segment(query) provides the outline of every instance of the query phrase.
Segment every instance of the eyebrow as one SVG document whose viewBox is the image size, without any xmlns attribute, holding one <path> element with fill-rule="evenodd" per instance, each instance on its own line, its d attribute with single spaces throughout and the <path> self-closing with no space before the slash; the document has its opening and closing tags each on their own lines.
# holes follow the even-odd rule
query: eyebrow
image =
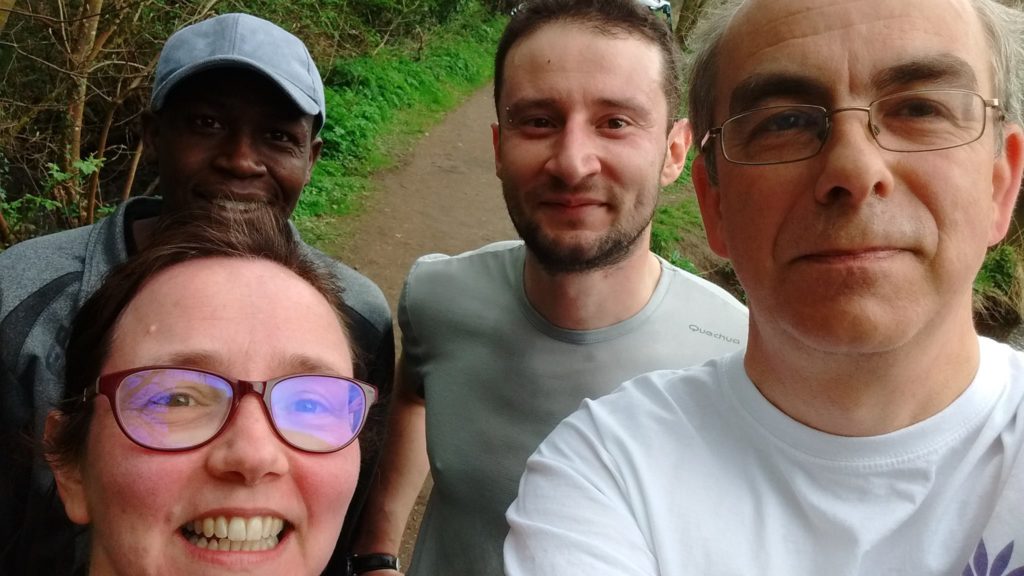
<svg viewBox="0 0 1024 576">
<path fill-rule="evenodd" d="M 226 362 L 224 357 L 212 351 L 191 350 L 174 353 L 160 359 L 156 364 L 199 368 L 220 373 L 219 367 L 224 366 Z M 315 357 L 300 353 L 295 353 L 283 357 L 277 364 L 285 370 L 280 375 L 288 374 L 311 373 L 333 376 L 345 376 L 329 363 Z M 236 380 L 237 375 L 230 374 L 223 375 Z"/>
<path fill-rule="evenodd" d="M 627 98 L 600 98 L 595 101 L 601 107 L 626 111 L 644 119 L 649 119 L 651 113 L 649 109 L 636 99 L 625 97 Z M 525 110 L 542 109 L 553 109 L 557 110 L 562 108 L 562 104 L 559 100 L 552 98 L 530 98 L 517 101 L 506 107 L 507 114 L 513 118 Z"/>
<path fill-rule="evenodd" d="M 879 91 L 883 90 L 910 85 L 923 82 L 938 84 L 945 86 L 976 90 L 978 85 L 976 75 L 971 65 L 961 58 L 952 54 L 946 53 L 917 59 L 890 67 L 873 74 L 872 83 Z"/>
<path fill-rule="evenodd" d="M 287 356 L 282 365 L 289 367 L 287 368 L 295 373 L 314 373 L 322 375 L 339 376 L 343 376 L 339 371 L 328 363 L 317 358 L 303 354 L 292 354 Z"/>
<path fill-rule="evenodd" d="M 301 122 L 307 118 L 313 121 L 313 116 L 306 113 L 293 104 L 287 106 L 279 106 L 267 105 L 260 108 L 262 116 L 272 122 L 282 122 L 286 123 Z M 212 94 L 199 96 L 185 96 L 178 100 L 182 105 L 180 109 L 183 112 L 191 112 L 185 105 L 202 106 L 208 106 L 219 112 L 230 110 L 234 107 L 234 103 L 220 95 Z"/>
<path fill-rule="evenodd" d="M 973 69 L 966 61 L 952 54 L 941 54 L 916 59 L 883 69 L 872 75 L 871 83 L 875 90 L 879 92 L 926 82 L 935 85 L 973 90 L 977 90 L 977 78 Z M 768 98 L 787 97 L 802 101 L 824 104 L 831 100 L 830 88 L 814 77 L 794 73 L 780 72 L 755 74 L 746 78 L 733 89 L 730 99 L 730 116 L 757 107 Z"/>
<path fill-rule="evenodd" d="M 730 97 L 729 110 L 730 115 L 750 110 L 757 107 L 767 99 L 784 96 L 807 102 L 824 103 L 828 101 L 830 96 L 830 90 L 819 81 L 809 76 L 791 73 L 759 73 L 747 77 L 734 88 Z"/>
</svg>

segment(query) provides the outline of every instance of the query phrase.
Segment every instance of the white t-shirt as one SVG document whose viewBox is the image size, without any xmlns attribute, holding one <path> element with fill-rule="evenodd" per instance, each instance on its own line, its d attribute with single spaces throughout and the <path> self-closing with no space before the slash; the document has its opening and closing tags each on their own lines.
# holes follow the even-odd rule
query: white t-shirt
<svg viewBox="0 0 1024 576">
<path fill-rule="evenodd" d="M 646 575 L 923 575 L 1018 576 L 1024 568 L 1024 355 L 982 337 L 980 368 L 971 386 L 943 412 L 907 428 L 877 437 L 838 437 L 798 424 L 767 401 L 745 375 L 742 351 L 688 370 L 654 372 L 634 379 L 606 397 L 584 403 L 582 408 L 560 424 L 529 459 L 518 497 L 506 514 L 511 527 L 504 549 L 507 576 L 583 574 Z"/>
</svg>

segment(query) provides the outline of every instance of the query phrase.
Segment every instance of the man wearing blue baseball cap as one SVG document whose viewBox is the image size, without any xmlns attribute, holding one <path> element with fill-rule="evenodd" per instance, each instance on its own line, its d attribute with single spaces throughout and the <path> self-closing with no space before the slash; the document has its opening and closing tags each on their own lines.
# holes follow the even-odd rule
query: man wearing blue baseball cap
<svg viewBox="0 0 1024 576">
<path fill-rule="evenodd" d="M 0 574 L 70 572 L 70 551 L 86 549 L 52 497 L 52 480 L 43 463 L 32 456 L 29 438 L 39 439 L 46 413 L 60 397 L 63 381 L 64 349 L 70 321 L 83 301 L 96 289 L 109 269 L 148 246 L 152 230 L 165 216 L 195 209 L 242 212 L 267 204 L 290 216 L 311 173 L 323 146 L 318 134 L 325 121 L 324 88 L 315 63 L 302 41 L 273 23 L 245 14 L 225 14 L 181 29 L 167 40 L 157 64 L 150 108 L 143 120 L 145 146 L 159 173 L 158 198 L 132 198 L 98 224 L 22 242 L 0 254 L 0 452 L 5 456 L 0 471 L 0 517 L 6 518 L 0 531 Z M 379 287 L 356 271 L 303 244 L 308 254 L 331 270 L 343 288 L 352 339 L 363 362 L 356 374 L 388 393 L 395 361 L 390 312 Z M 370 471 L 377 454 L 372 441 L 364 444 L 364 470 Z M 357 512 L 362 489 L 350 509 Z"/>
</svg>

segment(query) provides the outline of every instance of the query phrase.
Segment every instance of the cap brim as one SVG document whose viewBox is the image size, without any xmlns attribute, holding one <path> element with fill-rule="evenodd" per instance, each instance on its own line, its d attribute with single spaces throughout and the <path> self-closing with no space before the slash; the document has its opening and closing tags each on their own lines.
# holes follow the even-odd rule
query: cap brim
<svg viewBox="0 0 1024 576">
<path fill-rule="evenodd" d="M 260 74 L 270 80 L 284 92 L 300 111 L 311 116 L 321 116 L 321 108 L 319 103 L 286 79 L 267 70 L 255 62 L 246 58 L 235 56 L 225 56 L 212 58 L 183 67 L 167 78 L 161 85 L 156 87 L 151 96 L 151 109 L 158 112 L 165 104 L 167 96 L 182 82 L 195 74 L 213 69 L 226 68 L 246 69 Z"/>
</svg>

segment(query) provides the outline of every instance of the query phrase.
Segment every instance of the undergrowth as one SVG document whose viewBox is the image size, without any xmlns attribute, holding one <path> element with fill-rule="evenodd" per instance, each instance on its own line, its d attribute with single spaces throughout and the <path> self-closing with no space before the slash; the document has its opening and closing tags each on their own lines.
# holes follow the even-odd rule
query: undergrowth
<svg viewBox="0 0 1024 576">
<path fill-rule="evenodd" d="M 327 76 L 327 121 L 321 133 L 325 147 L 310 183 L 304 190 L 293 217 L 300 228 L 316 244 L 330 240 L 330 231 L 319 223 L 325 217 L 347 214 L 357 209 L 361 199 L 368 190 L 372 173 L 394 163 L 396 149 L 401 150 L 464 97 L 490 79 L 493 63 L 493 53 L 505 21 L 475 5 L 464 11 L 442 31 L 438 31 L 425 46 L 383 50 L 374 55 L 342 60 L 335 63 Z"/>
</svg>

